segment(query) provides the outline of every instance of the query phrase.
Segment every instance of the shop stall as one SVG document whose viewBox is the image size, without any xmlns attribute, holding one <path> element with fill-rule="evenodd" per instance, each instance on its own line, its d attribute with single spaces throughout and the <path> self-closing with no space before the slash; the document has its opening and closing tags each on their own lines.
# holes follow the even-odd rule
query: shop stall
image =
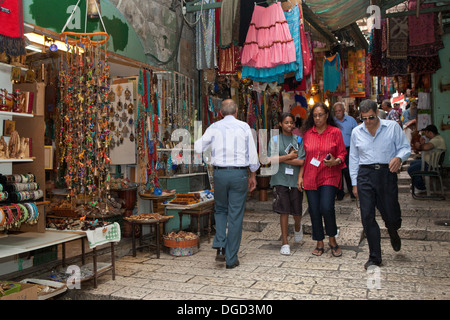
<svg viewBox="0 0 450 320">
<path fill-rule="evenodd" d="M 162 243 L 165 223 L 173 217 L 161 203 L 175 197 L 177 193 L 197 191 L 209 187 L 206 168 L 200 160 L 194 166 L 192 147 L 195 122 L 197 114 L 195 80 L 180 73 L 168 71 L 108 51 L 111 39 L 101 20 L 100 32 L 66 31 L 56 32 L 28 23 L 21 43 L 24 54 L 15 56 L 13 52 L 2 52 L 0 66 L 1 109 L 0 186 L 1 203 L 0 228 L 0 278 L 5 279 L 27 273 L 48 262 L 54 263 L 61 253 L 63 268 L 52 274 L 60 281 L 68 280 L 65 274 L 67 242 L 81 251 L 81 274 L 84 280 L 94 279 L 94 287 L 100 275 L 112 270 L 114 280 L 114 246 L 124 237 L 143 238 L 144 234 Z M 104 265 L 97 262 L 98 252 L 110 252 L 111 263 Z M 159 227 L 155 229 L 135 228 L 136 223 L 142 226 L 155 221 Z M 86 251 L 92 256 L 94 262 L 86 267 Z M 169 231 L 179 231 L 183 226 L 174 225 Z M 69 16 L 67 23 L 76 12 L 75 8 Z M 145 216 L 155 212 L 151 217 Z"/>
</svg>

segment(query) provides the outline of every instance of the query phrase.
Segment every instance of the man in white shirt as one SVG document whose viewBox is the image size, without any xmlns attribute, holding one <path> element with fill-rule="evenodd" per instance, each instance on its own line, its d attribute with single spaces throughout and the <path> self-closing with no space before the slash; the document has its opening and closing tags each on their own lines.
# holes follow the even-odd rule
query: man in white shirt
<svg viewBox="0 0 450 320">
<path fill-rule="evenodd" d="M 200 139 L 194 143 L 195 153 L 201 153 L 211 147 L 212 151 L 211 163 L 214 167 L 214 187 L 216 232 L 212 247 L 217 249 L 216 261 L 226 261 L 226 268 L 234 268 L 240 264 L 237 255 L 240 246 L 242 231 L 242 222 L 245 209 L 246 196 L 248 191 L 253 191 L 256 187 L 256 172 L 260 166 L 256 147 L 251 130 L 248 124 L 237 119 L 237 106 L 233 99 L 227 99 L 222 102 L 220 112 L 224 118 L 210 125 Z"/>
</svg>

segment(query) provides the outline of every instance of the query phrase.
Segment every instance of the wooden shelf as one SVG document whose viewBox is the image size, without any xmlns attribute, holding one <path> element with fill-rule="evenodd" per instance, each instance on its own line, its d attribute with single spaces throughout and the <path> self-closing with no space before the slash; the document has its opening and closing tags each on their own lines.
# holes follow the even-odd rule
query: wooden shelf
<svg viewBox="0 0 450 320">
<path fill-rule="evenodd" d="M 25 68 L 21 66 L 17 66 L 15 65 L 9 64 L 2 62 L 0 62 L 0 66 L 12 68 L 16 67 L 21 69 L 21 71 L 27 71 L 28 69 L 29 68 Z"/>
</svg>

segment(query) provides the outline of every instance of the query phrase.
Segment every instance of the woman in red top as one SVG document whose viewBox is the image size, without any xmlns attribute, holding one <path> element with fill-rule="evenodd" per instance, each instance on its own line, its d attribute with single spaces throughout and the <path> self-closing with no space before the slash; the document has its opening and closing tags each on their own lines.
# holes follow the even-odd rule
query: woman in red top
<svg viewBox="0 0 450 320">
<path fill-rule="evenodd" d="M 329 245 L 333 256 L 341 256 L 342 252 L 336 242 L 337 227 L 335 213 L 335 199 L 336 193 L 342 182 L 342 169 L 346 167 L 344 162 L 346 154 L 346 150 L 341 131 L 334 122 L 333 116 L 330 115 L 330 110 L 323 103 L 319 102 L 313 106 L 304 125 L 304 149 L 306 154 L 304 165 L 300 169 L 297 186 L 298 185 L 299 190 L 305 189 L 308 201 L 308 207 L 311 218 L 313 232 L 312 237 L 317 241 L 317 245 L 312 254 L 319 256 L 323 254 L 324 250 L 324 230 L 322 220 L 324 220 L 326 233 L 329 237 Z"/>
</svg>

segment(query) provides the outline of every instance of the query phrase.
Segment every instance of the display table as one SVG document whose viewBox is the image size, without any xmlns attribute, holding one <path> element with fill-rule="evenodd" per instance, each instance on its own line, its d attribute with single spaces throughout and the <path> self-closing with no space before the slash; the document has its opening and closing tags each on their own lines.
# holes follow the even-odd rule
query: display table
<svg viewBox="0 0 450 320">
<path fill-rule="evenodd" d="M 183 215 L 189 215 L 191 218 L 196 217 L 197 221 L 197 225 L 196 232 L 200 239 L 201 231 L 200 224 L 202 216 L 207 216 L 208 218 L 207 232 L 208 236 L 208 243 L 210 243 L 211 225 L 211 214 L 214 213 L 214 199 L 209 200 L 200 202 L 199 203 L 185 206 L 175 205 L 166 204 L 166 208 L 171 209 L 176 209 L 180 210 L 178 213 L 180 220 L 180 230 L 182 230 L 182 219 Z M 200 241 L 198 241 L 198 248 L 200 248 Z"/>
<path fill-rule="evenodd" d="M 160 258 L 161 236 L 160 230 L 162 225 L 171 217 L 160 216 L 160 218 L 150 219 L 142 219 L 136 220 L 138 219 L 127 218 L 128 222 L 132 224 L 132 251 L 133 257 L 136 257 L 136 250 L 145 247 L 156 248 L 157 256 L 158 260 Z M 144 237 L 142 234 L 142 225 L 147 225 L 155 228 L 155 244 L 152 244 L 150 240 L 148 243 L 144 243 Z M 139 239 L 139 246 L 136 246 L 136 226 L 140 228 L 140 232 L 141 236 Z"/>
<path fill-rule="evenodd" d="M 144 200 L 149 200 L 150 202 L 150 213 L 153 213 L 153 201 L 156 200 L 156 201 L 161 200 L 163 201 L 169 199 L 176 196 L 175 192 L 164 192 L 160 195 L 156 195 L 147 193 L 139 193 L 140 198 Z"/>
<path fill-rule="evenodd" d="M 160 257 L 160 226 L 161 220 L 155 220 L 157 219 L 153 220 L 141 221 L 139 222 L 135 221 L 131 221 L 132 227 L 132 251 L 133 257 L 136 257 L 136 250 L 142 248 L 147 247 L 151 248 L 154 247 L 156 248 L 157 258 L 158 260 Z M 142 229 L 143 224 L 144 225 L 149 225 L 150 227 L 154 226 L 156 230 L 156 232 L 155 230 L 156 236 L 155 235 L 156 240 L 154 246 L 149 240 L 149 243 L 145 244 L 143 240 Z M 136 229 L 135 227 L 136 225 L 140 227 L 140 232 L 141 236 L 139 239 L 139 246 L 136 246 Z"/>
<path fill-rule="evenodd" d="M 62 245 L 62 258 L 61 263 L 64 268 L 66 265 L 66 250 L 65 243 L 76 240 L 81 240 L 82 264 L 85 265 L 85 256 L 84 241 L 88 236 L 85 231 L 77 231 L 46 229 L 46 232 L 29 232 L 13 234 L 9 234 L 5 237 L 0 238 L 0 258 L 7 257 L 60 244 Z M 117 240 L 105 241 L 99 239 L 94 230 L 92 230 L 92 234 L 89 236 L 90 246 L 93 251 L 93 276 L 87 279 L 83 279 L 83 282 L 94 278 L 94 288 L 97 288 L 97 278 L 108 271 L 112 271 L 112 279 L 115 280 L 115 267 L 114 244 Z M 97 267 L 97 245 L 103 244 L 110 242 L 111 248 L 111 263 L 109 266 L 102 268 L 100 272 Z"/>
</svg>

